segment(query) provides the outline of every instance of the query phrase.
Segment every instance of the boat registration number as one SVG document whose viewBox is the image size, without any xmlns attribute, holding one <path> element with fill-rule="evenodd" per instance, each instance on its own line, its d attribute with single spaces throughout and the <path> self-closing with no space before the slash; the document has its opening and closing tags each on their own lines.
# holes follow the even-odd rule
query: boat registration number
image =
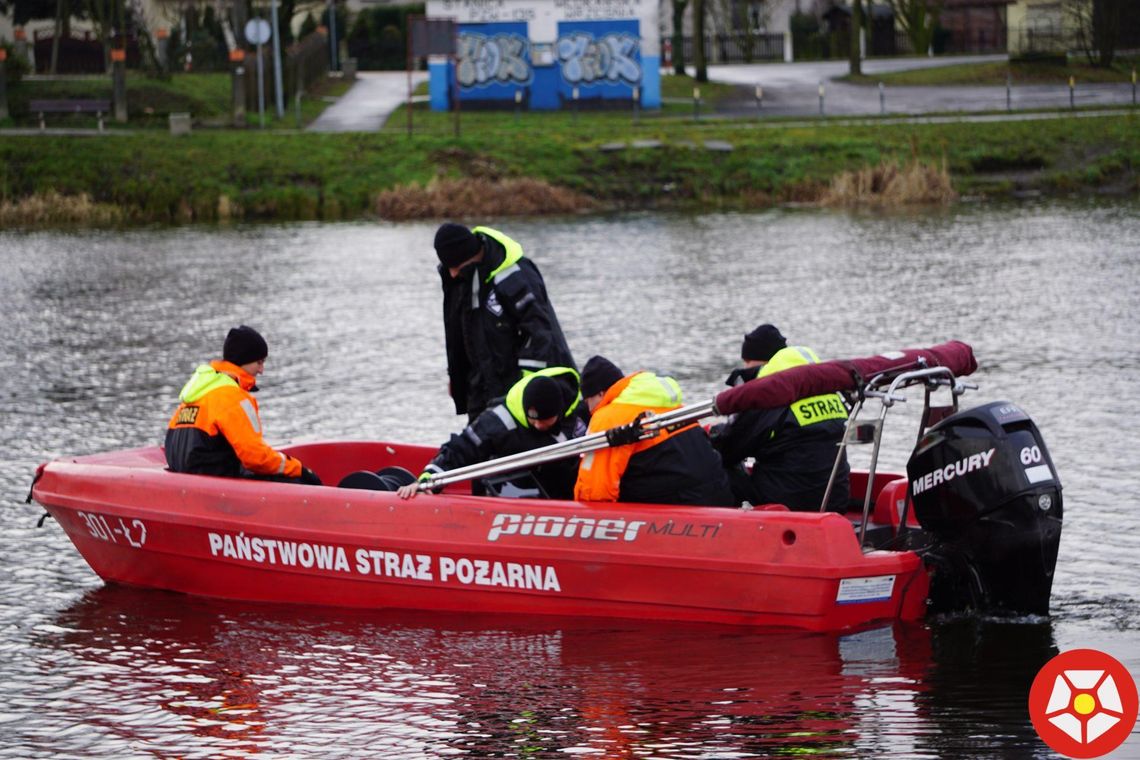
<svg viewBox="0 0 1140 760">
<path fill-rule="evenodd" d="M 836 604 L 864 603 L 890 600 L 896 578 L 895 574 L 894 575 L 878 576 L 840 579 L 836 600 Z"/>
</svg>

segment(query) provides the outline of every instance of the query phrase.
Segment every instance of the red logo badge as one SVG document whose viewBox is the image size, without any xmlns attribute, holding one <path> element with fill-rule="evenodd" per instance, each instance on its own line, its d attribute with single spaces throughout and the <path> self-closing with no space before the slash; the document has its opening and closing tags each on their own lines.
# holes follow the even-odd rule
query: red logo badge
<svg viewBox="0 0 1140 760">
<path fill-rule="evenodd" d="M 1136 721 L 1140 703 L 1135 682 L 1127 669 L 1113 657 L 1094 649 L 1078 649 L 1060 653 L 1043 666 L 1035 678 L 1030 691 L 1028 707 L 1034 728 L 1049 747 L 1063 755 L 1075 758 L 1095 758 L 1111 752 L 1127 739 Z"/>
</svg>

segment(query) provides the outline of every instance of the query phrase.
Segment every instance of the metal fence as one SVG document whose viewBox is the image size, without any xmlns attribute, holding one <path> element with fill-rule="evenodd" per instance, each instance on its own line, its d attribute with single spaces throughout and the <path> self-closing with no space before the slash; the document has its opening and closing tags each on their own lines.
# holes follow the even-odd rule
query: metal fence
<svg viewBox="0 0 1140 760">
<path fill-rule="evenodd" d="M 763 61 L 782 61 L 784 54 L 784 36 L 781 32 L 773 34 L 741 31 L 727 33 L 705 35 L 705 50 L 709 63 L 749 63 Z M 683 38 L 685 62 L 690 64 L 694 61 L 694 37 L 687 36 Z"/>
</svg>

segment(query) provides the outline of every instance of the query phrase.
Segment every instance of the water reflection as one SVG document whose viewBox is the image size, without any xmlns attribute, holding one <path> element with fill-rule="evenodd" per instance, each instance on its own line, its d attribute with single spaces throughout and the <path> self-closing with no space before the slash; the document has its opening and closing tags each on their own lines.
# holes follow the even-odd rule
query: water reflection
<svg viewBox="0 0 1140 760">
<path fill-rule="evenodd" d="M 158 443 L 178 389 L 195 363 L 213 355 L 226 328 L 242 320 L 259 325 L 270 340 L 270 361 L 260 402 L 272 439 L 356 438 L 438 443 L 461 425 L 447 401 L 438 282 L 432 268 L 432 224 L 364 224 L 0 234 L 0 480 L 12 508 L 0 512 L 0 756 L 218 756 L 224 753 L 346 757 L 539 756 L 733 757 L 815 753 L 823 756 L 972 757 L 1049 756 L 1029 725 L 1024 702 L 1033 673 L 1058 649 L 1098 646 L 1140 673 L 1139 523 L 1134 504 L 1140 460 L 1140 417 L 1127 409 L 1139 386 L 1140 214 L 1128 203 L 960 207 L 935 214 L 878 215 L 778 210 L 758 214 L 662 215 L 501 222 L 540 264 L 575 356 L 605 353 L 625 365 L 667 371 L 695 401 L 719 389 L 747 329 L 771 319 L 824 356 L 855 356 L 958 337 L 975 346 L 982 389 L 969 404 L 1009 397 L 1022 405 L 1039 424 L 1065 484 L 1066 518 L 1050 623 L 948 621 L 841 637 L 593 621 L 495 619 L 223 605 L 162 594 L 102 587 L 55 525 L 34 528 L 39 511 L 21 504 L 36 464 L 50 457 Z M 901 468 L 914 438 L 917 410 L 899 404 L 888 423 L 885 467 Z M 1136 738 L 1116 755 L 1140 757 Z"/>
</svg>

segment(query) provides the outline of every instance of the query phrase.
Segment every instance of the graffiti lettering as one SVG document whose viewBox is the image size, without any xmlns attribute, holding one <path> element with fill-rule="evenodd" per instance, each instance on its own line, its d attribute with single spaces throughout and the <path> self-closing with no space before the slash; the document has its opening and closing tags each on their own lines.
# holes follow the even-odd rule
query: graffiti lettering
<svg viewBox="0 0 1140 760">
<path fill-rule="evenodd" d="M 528 58 L 528 40 L 522 36 L 511 34 L 501 34 L 490 36 L 462 32 L 459 36 L 457 78 L 461 87 L 468 87 L 499 83 L 529 83 L 531 79 L 531 69 Z"/>
<path fill-rule="evenodd" d="M 571 84 L 590 84 L 602 80 L 612 82 L 622 81 L 633 84 L 639 83 L 641 79 L 641 69 L 638 55 L 639 39 L 629 34 L 619 33 L 608 34 L 598 39 L 586 32 L 574 32 L 558 39 L 557 52 L 562 65 L 562 77 Z"/>
</svg>

